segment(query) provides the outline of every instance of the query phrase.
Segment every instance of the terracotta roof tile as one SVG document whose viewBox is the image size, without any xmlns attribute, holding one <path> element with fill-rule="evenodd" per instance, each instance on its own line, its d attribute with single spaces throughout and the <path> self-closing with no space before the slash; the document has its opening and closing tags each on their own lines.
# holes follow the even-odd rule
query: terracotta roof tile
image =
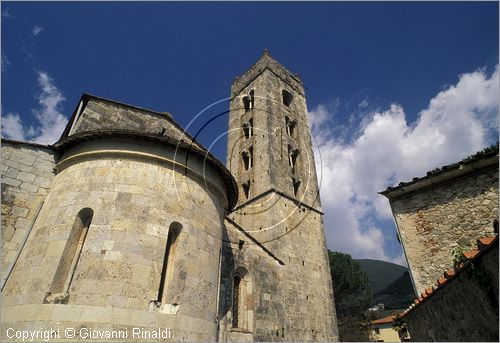
<svg viewBox="0 0 500 343">
<path fill-rule="evenodd" d="M 395 314 L 394 314 L 387 317 L 375 320 L 370 323 L 373 324 L 385 324 L 393 322 L 397 317 L 399 315 Z"/>
<path fill-rule="evenodd" d="M 451 268 L 449 269 L 444 272 L 444 276 L 447 278 L 453 278 L 456 274 L 455 269 L 453 268 Z"/>
<path fill-rule="evenodd" d="M 437 279 L 436 284 L 439 287 L 445 284 L 448 280 L 445 276 L 441 276 Z"/>
<path fill-rule="evenodd" d="M 497 236 L 493 237 L 484 237 L 479 239 L 478 242 L 478 246 L 481 251 L 493 244 L 496 241 L 497 237 Z"/>
<path fill-rule="evenodd" d="M 399 316 L 403 317 L 414 308 L 420 304 L 428 298 L 437 291 L 444 287 L 448 282 L 459 274 L 464 268 L 464 263 L 461 263 L 458 267 L 449 269 L 444 271 L 443 275 L 436 279 L 435 288 L 431 286 L 431 287 L 426 288 L 424 292 L 422 292 L 407 309 L 399 313 Z M 497 237 L 496 235 L 492 237 L 484 237 L 477 240 L 477 248 L 464 252 L 464 256 L 469 260 L 474 260 L 480 256 L 484 252 L 494 245 L 497 241 Z"/>
<path fill-rule="evenodd" d="M 480 252 L 480 250 L 478 249 L 474 249 L 469 251 L 464 252 L 464 256 L 468 259 L 472 259 L 476 257 Z"/>
<path fill-rule="evenodd" d="M 464 252 L 464 256 L 469 259 L 476 257 L 477 254 L 479 254 L 479 249 L 474 249 Z"/>
</svg>

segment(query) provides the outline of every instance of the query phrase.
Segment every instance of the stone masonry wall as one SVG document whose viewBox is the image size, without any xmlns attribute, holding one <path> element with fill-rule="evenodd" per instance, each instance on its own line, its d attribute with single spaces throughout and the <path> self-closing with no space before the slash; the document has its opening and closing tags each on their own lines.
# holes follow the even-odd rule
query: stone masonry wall
<svg viewBox="0 0 500 343">
<path fill-rule="evenodd" d="M 326 254 L 326 244 L 322 228 L 322 216 L 316 212 L 297 207 L 295 203 L 285 198 L 271 194 L 256 202 L 254 207 L 245 206 L 246 213 L 232 213 L 229 217 L 242 226 L 258 243 L 254 242 L 247 236 L 240 234 L 236 228 L 226 223 L 229 244 L 224 245 L 223 264 L 224 265 L 221 298 L 223 302 L 220 307 L 226 334 L 221 341 L 229 341 L 235 336 L 235 330 L 231 328 L 232 281 L 231 276 L 234 270 L 242 267 L 246 269 L 253 280 L 254 293 L 251 298 L 254 324 L 251 336 L 255 341 L 334 341 L 338 339 L 331 281 Z M 239 247 L 238 241 L 245 242 Z M 269 255 L 264 248 L 274 256 Z"/>
<path fill-rule="evenodd" d="M 174 148 L 150 146 L 146 141 L 137 146 L 148 154 L 132 150 L 130 142 L 121 140 L 113 142 L 87 142 L 64 155 L 59 164 L 65 167 L 55 176 L 50 193 L 43 206 L 36 224 L 2 295 L 2 336 L 8 326 L 21 330 L 35 327 L 74 328 L 78 331 L 82 327 L 113 330 L 129 330 L 133 327 L 147 329 L 170 328 L 175 341 L 216 340 L 216 312 L 219 260 L 223 218 L 227 199 L 206 189 L 206 183 L 173 171 L 166 159 L 173 156 Z M 92 208 L 93 215 L 69 291 L 67 303 L 44 303 L 61 259 L 65 259 L 64 250 L 76 216 L 82 208 Z M 158 298 L 160 278 L 169 227 L 174 221 L 183 225 L 171 254 L 163 300 L 158 308 L 150 303 Z M 114 147 L 121 148 L 128 153 L 118 157 L 108 150 Z M 197 171 L 202 173 L 203 165 L 199 162 Z M 209 184 L 211 173 L 205 173 Z M 92 156 L 94 147 L 99 151 Z M 189 168 L 197 167 L 193 161 Z"/>
<path fill-rule="evenodd" d="M 418 294 L 434 283 L 435 279 L 439 277 L 444 269 L 453 264 L 451 252 L 458 245 L 469 248 L 475 245 L 476 239 L 491 234 L 493 230 L 493 221 L 498 218 L 499 205 L 498 200 L 498 167 L 463 176 L 446 183 L 422 190 L 391 201 L 392 208 L 408 261 L 414 283 Z"/>
<path fill-rule="evenodd" d="M 434 341 L 449 342 L 454 341 L 491 342 L 498 342 L 499 337 L 498 318 L 498 242 L 496 245 L 474 262 L 474 269 L 466 269 L 444 286 L 436 291 L 427 299 L 408 312 L 404 317 L 412 341 Z"/>
<path fill-rule="evenodd" d="M 265 53 L 261 59 L 246 73 L 233 83 L 228 139 L 227 164 L 240 188 L 238 204 L 229 217 L 241 227 L 248 235 L 243 234 L 226 222 L 229 244 L 224 245 L 221 302 L 221 341 L 242 340 L 269 341 L 334 341 L 338 339 L 337 326 L 321 209 L 310 132 L 307 121 L 307 107 L 302 84 L 290 73 Z M 252 294 L 245 299 L 251 308 L 252 327 L 232 327 L 233 276 L 240 268 L 245 270 L 252 281 Z M 246 171 L 240 154 L 253 149 L 253 165 Z M 289 162 L 289 146 L 300 151 L 294 171 Z M 253 118 L 253 137 L 246 138 L 242 126 Z M 248 96 L 253 90 L 255 107 L 245 109 L 243 98 Z M 297 124 L 292 135 L 286 129 L 286 117 Z M 245 199 L 242 185 L 249 181 L 251 186 L 249 198 Z M 292 101 L 287 106 L 283 100 L 283 90 L 292 94 Z M 297 194 L 294 194 L 293 179 L 301 181 Z"/>
<path fill-rule="evenodd" d="M 1 155 L 1 162 L 0 166 L 2 179 L 1 184 L 2 221 L 1 230 L 0 285 L 3 283 L 34 221 L 42 203 L 47 195 L 54 175 L 55 159 L 55 152 L 49 148 L 40 145 L 2 140 Z"/>
</svg>

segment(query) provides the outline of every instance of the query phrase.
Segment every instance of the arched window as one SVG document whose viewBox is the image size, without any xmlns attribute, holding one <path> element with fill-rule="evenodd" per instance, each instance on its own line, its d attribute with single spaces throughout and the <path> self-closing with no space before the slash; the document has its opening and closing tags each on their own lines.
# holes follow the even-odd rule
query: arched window
<svg viewBox="0 0 500 343">
<path fill-rule="evenodd" d="M 250 118 L 248 122 L 249 130 L 249 137 L 253 136 L 253 118 Z"/>
<path fill-rule="evenodd" d="M 249 101 L 250 109 L 253 109 L 254 107 L 254 90 L 252 89 L 249 93 Z"/>
<path fill-rule="evenodd" d="M 253 137 L 253 120 L 251 117 L 248 122 L 243 124 L 243 131 L 245 138 L 249 139 L 252 135 Z"/>
<path fill-rule="evenodd" d="M 248 151 L 243 151 L 241 154 L 243 162 L 244 170 L 246 171 L 252 168 L 253 162 L 253 149 L 251 146 Z"/>
<path fill-rule="evenodd" d="M 282 96 L 283 104 L 288 107 L 290 106 L 293 100 L 293 97 L 291 93 L 285 90 L 282 91 Z"/>
<path fill-rule="evenodd" d="M 252 89 L 249 93 L 249 95 L 243 97 L 242 99 L 245 111 L 247 111 L 254 108 L 254 90 Z"/>
<path fill-rule="evenodd" d="M 68 293 L 70 289 L 80 257 L 82 250 L 93 215 L 93 210 L 89 208 L 84 208 L 78 212 L 67 240 L 53 280 L 44 302 L 55 303 L 67 303 L 68 299 Z"/>
<path fill-rule="evenodd" d="M 240 323 L 239 320 L 239 309 L 241 305 L 240 292 L 241 282 L 241 278 L 239 275 L 235 275 L 233 279 L 233 291 L 232 312 L 232 327 L 234 328 L 238 328 Z"/>
<path fill-rule="evenodd" d="M 298 159 L 299 154 L 299 150 L 297 149 L 293 149 L 291 145 L 288 145 L 288 152 L 289 160 L 289 164 L 292 168 L 292 173 L 294 173 L 296 172 Z"/>
<path fill-rule="evenodd" d="M 242 267 L 240 267 L 233 273 L 232 284 L 231 325 L 233 329 L 246 332 L 252 332 L 254 327 L 253 322 L 254 305 L 253 296 L 253 288 L 252 280 L 247 270 Z"/>
<path fill-rule="evenodd" d="M 242 100 L 244 107 L 245 111 L 248 111 L 250 108 L 250 104 L 248 96 L 244 96 L 242 99 Z"/>
<path fill-rule="evenodd" d="M 164 255 L 162 270 L 160 278 L 160 282 L 158 292 L 158 296 L 156 301 L 158 307 L 164 300 L 167 304 L 169 302 L 165 299 L 168 294 L 168 287 L 172 282 L 174 267 L 174 262 L 175 250 L 177 245 L 178 239 L 182 229 L 182 225 L 177 222 L 172 222 L 169 228 L 167 236 L 167 240 Z"/>
<path fill-rule="evenodd" d="M 285 116 L 285 119 L 286 131 L 289 136 L 295 137 L 294 133 L 296 125 L 296 122 L 292 120 L 287 116 Z"/>
</svg>

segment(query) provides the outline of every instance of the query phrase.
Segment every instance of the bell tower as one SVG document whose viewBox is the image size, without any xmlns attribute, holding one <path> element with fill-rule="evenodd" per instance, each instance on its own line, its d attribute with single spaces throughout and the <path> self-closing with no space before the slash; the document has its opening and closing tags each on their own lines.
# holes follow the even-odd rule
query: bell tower
<svg viewBox="0 0 500 343">
<path fill-rule="evenodd" d="M 237 336 L 235 332 L 251 335 L 253 340 L 312 341 L 335 341 L 338 336 L 332 288 L 316 171 L 312 146 L 304 87 L 298 75 L 292 73 L 271 57 L 266 49 L 260 59 L 245 73 L 233 81 L 231 92 L 228 139 L 227 166 L 238 184 L 239 198 L 233 212 L 228 215 L 226 222 L 229 243 L 224 254 L 225 264 L 234 270 L 245 270 L 244 276 L 252 283 L 252 296 L 248 297 L 248 291 L 239 290 L 242 278 L 229 269 L 223 272 L 226 303 L 226 327 L 222 330 L 228 334 L 220 340 L 242 340 L 250 338 Z M 244 291 L 247 295 L 245 299 L 234 299 L 234 293 L 241 297 Z M 236 308 L 234 303 L 244 303 L 246 307 Z"/>
<path fill-rule="evenodd" d="M 234 81 L 231 94 L 228 148 L 228 167 L 235 177 L 238 184 L 240 195 L 237 206 L 243 206 L 264 194 L 273 193 L 280 194 L 317 210 L 321 210 L 319 198 L 316 171 L 307 117 L 307 111 L 304 87 L 298 75 L 291 73 L 270 56 L 266 49 L 259 61 L 246 73 Z"/>
</svg>

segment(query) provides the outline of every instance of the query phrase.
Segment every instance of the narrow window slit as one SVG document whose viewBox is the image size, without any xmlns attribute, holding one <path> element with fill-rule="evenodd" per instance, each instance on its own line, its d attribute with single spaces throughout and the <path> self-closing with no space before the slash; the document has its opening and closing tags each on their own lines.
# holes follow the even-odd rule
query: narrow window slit
<svg viewBox="0 0 500 343">
<path fill-rule="evenodd" d="M 93 210 L 89 208 L 85 208 L 79 211 L 74 222 L 60 260 L 51 285 L 44 299 L 44 303 L 50 303 L 67 304 L 69 300 L 69 291 L 75 276 L 75 274 L 89 227 L 93 217 Z"/>
<path fill-rule="evenodd" d="M 244 200 L 249 199 L 250 195 L 250 181 L 248 181 L 242 184 L 243 191 L 245 198 L 246 199 Z"/>
<path fill-rule="evenodd" d="M 182 225 L 177 222 L 173 222 L 169 227 L 164 255 L 157 296 L 157 299 L 151 302 L 155 304 L 158 308 L 164 301 L 165 297 L 168 293 L 168 286 L 172 283 L 174 262 L 175 249 L 177 245 L 179 235 L 182 229 Z"/>
<path fill-rule="evenodd" d="M 297 197 L 299 193 L 299 189 L 301 182 L 298 180 L 294 178 L 292 178 L 293 186 L 293 188 L 294 196 Z"/>
</svg>

